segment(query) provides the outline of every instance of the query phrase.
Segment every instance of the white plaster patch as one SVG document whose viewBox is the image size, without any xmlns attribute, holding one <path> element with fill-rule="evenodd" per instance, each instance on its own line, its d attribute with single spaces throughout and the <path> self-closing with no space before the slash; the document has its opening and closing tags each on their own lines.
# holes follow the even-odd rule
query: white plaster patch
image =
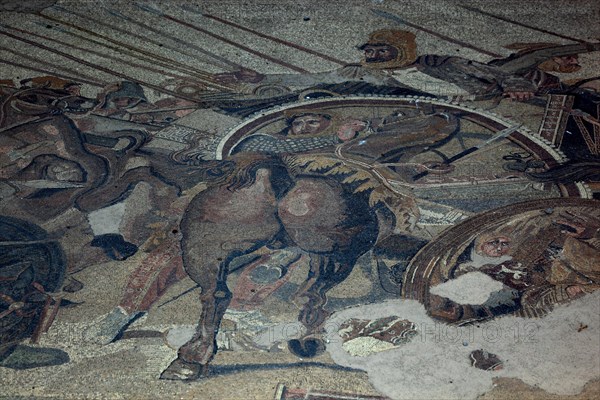
<svg viewBox="0 0 600 400">
<path fill-rule="evenodd" d="M 257 310 L 247 311 L 226 310 L 225 318 L 235 322 L 237 328 L 232 332 L 228 332 L 224 331 L 222 326 L 218 333 L 217 342 L 219 349 L 231 350 L 235 350 L 238 346 L 230 342 L 235 340 L 237 336 L 243 336 L 251 340 L 256 347 L 267 349 L 275 345 L 291 339 L 297 339 L 303 336 L 307 331 L 299 321 L 284 323 L 274 323 L 270 321 Z M 165 339 L 167 345 L 173 349 L 177 349 L 189 341 L 193 336 L 196 329 L 196 325 L 183 325 L 179 326 L 169 327 Z M 161 330 L 158 327 L 153 329 Z"/>
<path fill-rule="evenodd" d="M 481 272 L 476 271 L 467 273 L 456 278 L 435 286 L 431 288 L 430 293 L 449 299 L 459 304 L 483 304 L 488 300 L 491 294 L 500 290 L 504 287 L 502 283 Z"/>
<path fill-rule="evenodd" d="M 379 340 L 372 337 L 358 337 L 343 344 L 342 347 L 351 355 L 361 357 L 395 348 L 395 346 L 391 343 Z"/>
<path fill-rule="evenodd" d="M 93 231 L 94 235 L 98 236 L 99 235 L 113 233 L 118 233 L 119 231 L 120 224 L 125 212 L 125 202 L 121 202 L 114 205 L 91 212 L 88 215 L 88 219 Z"/>
<path fill-rule="evenodd" d="M 443 399 L 453 398 L 474 399 L 493 388 L 493 377 L 519 378 L 528 384 L 559 395 L 573 395 L 582 391 L 585 384 L 591 380 L 600 377 L 600 292 L 596 292 L 557 308 L 545 318 L 529 319 L 508 316 L 476 325 L 457 327 L 435 321 L 429 317 L 421 304 L 412 300 L 397 300 L 347 309 L 333 315 L 326 324 L 327 336 L 327 348 L 336 364 L 366 371 L 373 386 L 381 393 L 394 399 L 412 399 L 416 398 Z M 396 315 L 416 323 L 418 334 L 409 342 L 400 347 L 364 357 L 354 357 L 343 350 L 343 340 L 338 334 L 339 328 L 343 322 L 351 318 L 381 318 Z M 497 371 L 482 371 L 470 365 L 469 353 L 479 348 L 498 355 L 504 363 L 504 369 Z M 578 329 L 582 324 L 587 325 L 587 329 Z"/>
<path fill-rule="evenodd" d="M 171 348 L 177 350 L 186 343 L 192 338 L 196 330 L 196 325 L 184 325 L 182 326 L 177 326 L 169 329 L 165 337 L 166 344 Z"/>
<path fill-rule="evenodd" d="M 240 123 L 240 119 L 217 112 L 211 109 L 198 109 L 178 120 L 176 124 L 207 132 L 224 132 Z"/>
<path fill-rule="evenodd" d="M 459 96 L 457 95 L 472 97 L 469 92 L 455 84 L 432 76 L 419 71 L 416 67 L 409 67 L 411 68 L 398 69 L 394 70 L 392 74 L 393 78 L 400 82 L 404 83 L 414 89 L 440 96 Z"/>
<path fill-rule="evenodd" d="M 300 322 L 282 323 L 270 326 L 257 334 L 253 339 L 254 343 L 259 346 L 266 348 L 268 348 L 278 343 L 282 343 L 292 339 L 297 339 L 302 337 L 306 331 L 305 327 Z"/>
</svg>

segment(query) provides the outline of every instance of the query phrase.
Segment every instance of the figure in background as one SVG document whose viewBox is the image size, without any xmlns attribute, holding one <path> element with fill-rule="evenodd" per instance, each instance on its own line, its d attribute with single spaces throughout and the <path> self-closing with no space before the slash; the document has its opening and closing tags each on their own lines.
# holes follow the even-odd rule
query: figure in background
<svg viewBox="0 0 600 400">
<path fill-rule="evenodd" d="M 433 316 L 452 322 L 468 323 L 474 321 L 483 320 L 510 313 L 524 317 L 540 317 L 551 311 L 556 304 L 560 304 L 594 291 L 600 288 L 600 220 L 593 216 L 565 212 L 550 220 L 535 218 L 518 222 L 495 231 L 481 234 L 464 252 L 457 260 L 457 264 L 451 271 L 449 277 L 453 279 L 465 274 L 476 271 L 485 274 L 504 285 L 501 290 L 491 293 L 488 299 L 481 305 L 459 304 L 449 299 L 436 295 L 430 297 L 430 311 Z"/>
<path fill-rule="evenodd" d="M 322 151 L 333 151 L 335 146 L 355 137 L 357 133 L 363 131 L 368 123 L 358 120 L 341 121 L 330 113 L 320 112 L 312 110 L 296 110 L 286 113 L 286 127 L 278 133 L 259 133 L 248 136 L 234 147 L 232 154 L 243 152 L 252 152 L 272 154 L 298 153 L 317 150 Z"/>
<path fill-rule="evenodd" d="M 460 97 L 470 99 L 486 99 L 504 95 L 519 100 L 527 99 L 536 89 L 530 81 L 520 76 L 506 72 L 494 66 L 454 56 L 427 55 L 417 56 L 415 35 L 410 31 L 384 29 L 373 32 L 366 43 L 359 47 L 365 53 L 361 63 L 348 65 L 336 70 L 322 73 L 296 75 L 292 74 L 283 74 L 265 75 L 246 69 L 232 73 L 216 74 L 216 79 L 223 83 L 240 84 L 280 85 L 294 90 L 316 87 L 326 88 L 330 85 L 353 83 L 369 84 L 375 87 L 385 86 L 400 89 L 396 94 L 423 94 L 441 97 Z"/>
</svg>

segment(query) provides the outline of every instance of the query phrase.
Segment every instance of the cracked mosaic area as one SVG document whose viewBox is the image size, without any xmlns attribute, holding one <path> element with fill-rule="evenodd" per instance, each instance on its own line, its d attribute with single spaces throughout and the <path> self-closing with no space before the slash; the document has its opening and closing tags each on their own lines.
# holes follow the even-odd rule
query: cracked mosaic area
<svg viewBox="0 0 600 400">
<path fill-rule="evenodd" d="M 374 1 L 342 2 L 141 2 L 5 1 L 0 6 L 0 379 L 6 398 L 78 398 L 343 399 L 585 397 L 596 390 L 600 377 L 598 291 L 600 268 L 600 110 L 598 5 L 583 1 L 561 6 L 547 1 L 527 3 L 437 1 L 429 3 Z"/>
</svg>

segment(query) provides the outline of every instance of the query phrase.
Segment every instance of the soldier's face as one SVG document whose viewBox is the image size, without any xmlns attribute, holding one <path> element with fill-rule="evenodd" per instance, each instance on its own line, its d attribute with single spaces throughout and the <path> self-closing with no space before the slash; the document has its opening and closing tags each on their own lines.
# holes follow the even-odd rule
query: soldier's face
<svg viewBox="0 0 600 400">
<path fill-rule="evenodd" d="M 316 134 L 323 131 L 330 125 L 331 121 L 323 116 L 315 114 L 310 114 L 297 117 L 292 121 L 291 126 L 291 133 L 295 135 Z"/>
<path fill-rule="evenodd" d="M 511 240 L 505 236 L 499 236 L 483 243 L 480 247 L 480 250 L 483 255 L 490 257 L 500 257 L 509 253 Z"/>
<path fill-rule="evenodd" d="M 398 56 L 398 49 L 392 46 L 386 45 L 367 45 L 363 48 L 365 56 L 365 62 L 370 63 L 385 62 L 393 60 Z"/>
</svg>

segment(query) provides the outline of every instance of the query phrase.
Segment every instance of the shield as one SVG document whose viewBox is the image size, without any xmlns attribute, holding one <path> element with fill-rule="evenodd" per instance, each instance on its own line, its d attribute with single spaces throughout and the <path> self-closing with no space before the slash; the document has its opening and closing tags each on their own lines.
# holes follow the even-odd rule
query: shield
<svg viewBox="0 0 600 400">
<path fill-rule="evenodd" d="M 45 231 L 36 225 L 20 219 L 0 215 L 0 361 L 10 355 L 20 341 L 32 335 L 40 323 L 47 304 L 50 298 L 47 294 L 55 291 L 61 287 L 66 269 L 65 257 L 58 242 L 50 239 Z"/>
</svg>

